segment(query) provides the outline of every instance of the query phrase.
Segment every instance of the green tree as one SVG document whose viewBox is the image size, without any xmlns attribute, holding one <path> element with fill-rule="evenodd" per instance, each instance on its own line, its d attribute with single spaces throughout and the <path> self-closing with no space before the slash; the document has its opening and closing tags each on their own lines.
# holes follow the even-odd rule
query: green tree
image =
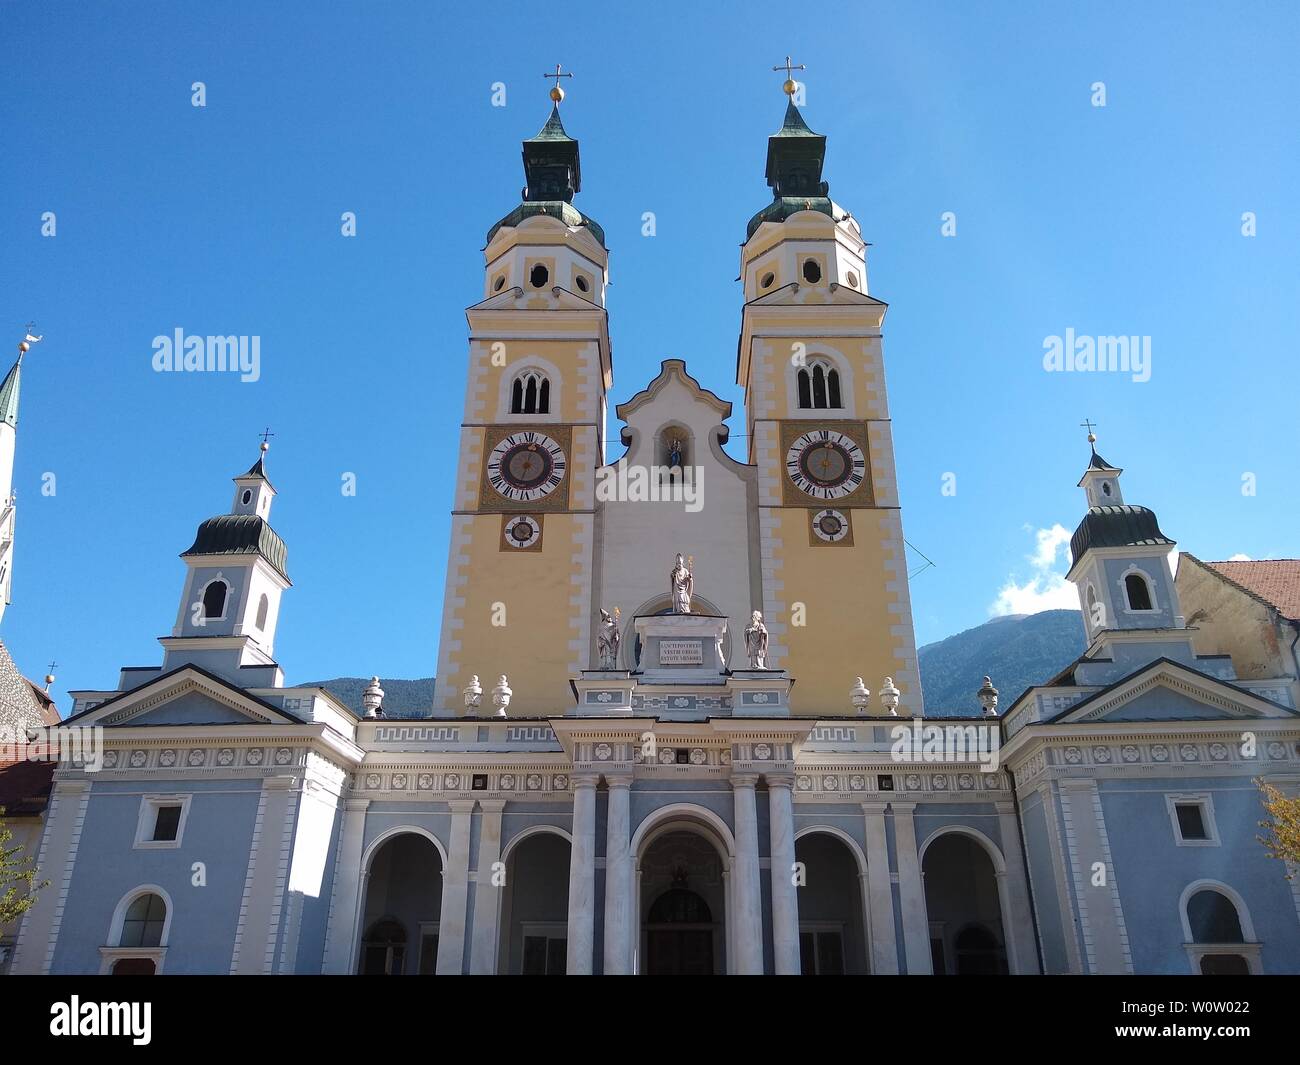
<svg viewBox="0 0 1300 1065">
<path fill-rule="evenodd" d="M 1293 879 L 1300 864 L 1300 796 L 1288 797 L 1272 785 L 1259 780 L 1258 785 L 1263 795 L 1263 804 L 1271 819 L 1259 822 L 1260 827 L 1266 830 L 1267 834 L 1259 838 L 1271 856 L 1287 864 L 1286 879 Z"/>
<path fill-rule="evenodd" d="M 0 927 L 13 922 L 35 903 L 35 892 L 48 885 L 48 881 L 36 882 L 33 860 L 30 856 L 22 856 L 22 846 L 8 847 L 14 835 L 3 819 L 4 808 L 0 806 Z"/>
</svg>

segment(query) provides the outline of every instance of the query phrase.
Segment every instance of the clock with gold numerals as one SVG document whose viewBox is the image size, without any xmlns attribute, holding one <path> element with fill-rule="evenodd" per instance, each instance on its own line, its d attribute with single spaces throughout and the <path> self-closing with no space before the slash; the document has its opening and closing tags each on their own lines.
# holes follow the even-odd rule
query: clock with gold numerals
<svg viewBox="0 0 1300 1065">
<path fill-rule="evenodd" d="M 786 472 L 791 482 L 801 491 L 814 499 L 837 500 L 851 495 L 862 486 L 867 476 L 866 456 L 861 446 L 847 434 L 833 429 L 822 428 L 805 431 L 793 440 L 786 453 Z"/>
<path fill-rule="evenodd" d="M 530 502 L 542 499 L 559 487 L 565 476 L 567 464 L 566 454 L 560 444 L 543 433 L 528 430 L 514 432 L 502 438 L 490 451 L 486 468 L 488 482 L 499 495 L 513 502 Z"/>
</svg>

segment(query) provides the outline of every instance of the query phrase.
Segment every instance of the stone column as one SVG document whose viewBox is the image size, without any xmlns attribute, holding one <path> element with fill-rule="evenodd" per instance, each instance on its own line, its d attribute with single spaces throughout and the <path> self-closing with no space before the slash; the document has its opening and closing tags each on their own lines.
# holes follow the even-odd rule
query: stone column
<svg viewBox="0 0 1300 1065">
<path fill-rule="evenodd" d="M 914 822 L 915 803 L 896 803 L 891 803 L 894 815 L 904 947 L 907 972 L 911 975 L 932 974 L 928 920 Z"/>
<path fill-rule="evenodd" d="M 738 974 L 760 976 L 763 972 L 763 929 L 761 907 L 760 869 L 755 788 L 758 775 L 754 773 L 732 773 L 735 814 L 736 855 L 733 894 L 735 912 L 730 925 L 735 937 L 735 956 Z"/>
<path fill-rule="evenodd" d="M 464 954 L 468 893 L 468 874 L 471 816 L 475 800 L 451 800 L 448 804 L 452 814 L 447 866 L 443 872 L 442 896 L 439 926 L 439 943 L 436 970 L 437 974 L 458 975 L 464 971 Z"/>
<path fill-rule="evenodd" d="M 344 805 L 345 810 L 336 865 L 322 972 L 337 975 L 352 974 L 356 965 L 357 921 L 361 911 L 362 891 L 365 881 L 362 850 L 366 813 L 370 799 L 347 799 Z"/>
<path fill-rule="evenodd" d="M 604 926 L 604 957 L 603 974 L 608 975 L 623 975 L 632 973 L 633 937 L 633 859 L 630 849 L 630 803 L 631 775 L 617 776 L 606 774 L 608 790 Z"/>
<path fill-rule="evenodd" d="M 799 975 L 801 970 L 797 889 L 793 881 L 795 857 L 795 837 L 792 796 L 793 774 L 767 773 L 766 778 L 769 791 L 769 819 L 771 854 L 770 870 L 775 973 L 779 975 Z"/>
<path fill-rule="evenodd" d="M 864 813 L 867 869 L 863 884 L 866 907 L 870 917 L 869 926 L 871 939 L 869 952 L 872 974 L 898 974 L 899 970 L 896 936 L 896 926 L 884 816 L 886 803 L 862 803 Z"/>
<path fill-rule="evenodd" d="M 476 867 L 474 898 L 475 899 L 470 963 L 470 974 L 490 975 L 496 972 L 498 952 L 498 929 L 501 905 L 501 878 L 495 876 L 493 866 L 500 860 L 501 846 L 502 814 L 506 800 L 479 800 L 482 813 L 479 844 Z"/>
<path fill-rule="evenodd" d="M 1005 935 L 1010 972 L 1014 974 L 1036 974 L 1040 972 L 1032 910 L 1030 903 L 1018 821 L 1013 801 L 997 802 L 1001 841 L 1006 871 L 999 886 L 1003 900 Z"/>
<path fill-rule="evenodd" d="M 593 774 L 574 775 L 573 822 L 568 906 L 567 973 L 571 975 L 590 975 L 593 971 L 594 949 L 595 867 L 595 813 L 597 776 Z"/>
</svg>

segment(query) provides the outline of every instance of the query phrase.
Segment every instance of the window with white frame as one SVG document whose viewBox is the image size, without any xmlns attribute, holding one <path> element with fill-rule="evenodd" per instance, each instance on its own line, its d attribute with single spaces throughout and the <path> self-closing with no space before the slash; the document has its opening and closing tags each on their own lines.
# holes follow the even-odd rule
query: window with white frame
<svg viewBox="0 0 1300 1065">
<path fill-rule="evenodd" d="M 1209 793 L 1171 794 L 1165 796 L 1176 843 L 1180 846 L 1216 846 L 1220 843 L 1214 817 L 1212 799 Z"/>
<path fill-rule="evenodd" d="M 138 849 L 166 849 L 179 847 L 183 837 L 191 796 L 146 796 L 142 798 L 134 847 Z"/>
<path fill-rule="evenodd" d="M 511 389 L 510 414 L 549 414 L 550 398 L 550 383 L 547 377 L 537 370 L 527 370 L 514 379 Z"/>
<path fill-rule="evenodd" d="M 1128 612 L 1149 612 L 1155 609 L 1154 597 L 1149 577 L 1142 571 L 1134 569 L 1125 574 L 1122 580 Z"/>
<path fill-rule="evenodd" d="M 810 359 L 806 366 L 800 368 L 797 375 L 798 407 L 802 409 L 842 409 L 841 388 L 839 370 L 825 359 Z"/>
</svg>

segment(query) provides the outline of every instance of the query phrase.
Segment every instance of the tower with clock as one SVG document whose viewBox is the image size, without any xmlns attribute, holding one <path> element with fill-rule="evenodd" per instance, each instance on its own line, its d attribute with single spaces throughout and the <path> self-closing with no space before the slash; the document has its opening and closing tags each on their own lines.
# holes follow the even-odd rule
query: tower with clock
<svg viewBox="0 0 1300 1065">
<path fill-rule="evenodd" d="M 519 204 L 487 233 L 483 300 L 467 310 L 470 332 L 468 376 L 442 625 L 435 712 L 459 714 L 460 693 L 474 675 L 510 675 L 521 680 L 510 712 L 525 715 L 557 712 L 569 697 L 568 678 L 588 664 L 592 570 L 594 472 L 603 462 L 606 395 L 611 382 L 611 354 L 606 318 L 607 255 L 602 228 L 572 205 L 581 184 L 579 144 L 565 130 L 558 111 L 564 92 L 552 88 L 553 111 L 538 134 L 522 143 L 526 184 Z"/>
<path fill-rule="evenodd" d="M 736 379 L 745 391 L 751 462 L 756 466 L 765 617 L 771 630 L 772 656 L 799 681 L 792 697 L 794 712 L 828 714 L 842 708 L 844 677 L 835 662 L 859 662 L 864 675 L 894 678 L 904 708 L 919 713 L 921 701 L 881 348 L 881 331 L 886 305 L 867 293 L 866 243 L 854 216 L 830 199 L 822 171 L 827 138 L 811 131 L 791 97 L 781 130 L 769 138 L 765 175 L 774 199 L 750 220 L 740 259 L 745 295 Z"/>
</svg>

